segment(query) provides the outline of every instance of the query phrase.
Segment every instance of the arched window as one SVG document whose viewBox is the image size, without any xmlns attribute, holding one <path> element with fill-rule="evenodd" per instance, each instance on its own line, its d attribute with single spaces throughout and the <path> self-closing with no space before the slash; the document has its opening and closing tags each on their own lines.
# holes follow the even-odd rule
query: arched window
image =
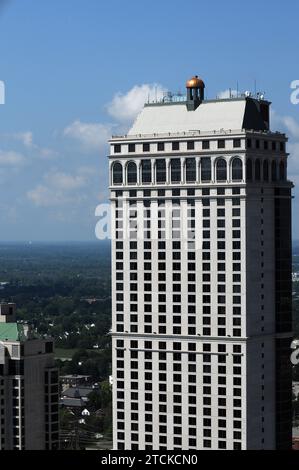
<svg viewBox="0 0 299 470">
<path fill-rule="evenodd" d="M 211 181 L 211 159 L 205 157 L 201 159 L 201 181 L 204 182 Z"/>
<path fill-rule="evenodd" d="M 286 171 L 285 162 L 283 161 L 280 162 L 279 170 L 279 174 L 280 180 L 284 181 L 285 179 L 286 181 Z"/>
<path fill-rule="evenodd" d="M 165 183 L 166 181 L 166 164 L 165 160 L 157 160 L 156 163 L 156 182 L 159 183 Z"/>
<path fill-rule="evenodd" d="M 226 181 L 227 179 L 227 164 L 225 160 L 224 159 L 220 159 L 217 161 L 216 168 L 216 177 L 217 181 Z"/>
<path fill-rule="evenodd" d="M 271 175 L 272 181 L 276 181 L 277 179 L 277 166 L 276 161 L 273 160 L 272 162 L 271 169 Z"/>
<path fill-rule="evenodd" d="M 252 181 L 253 174 L 252 161 L 250 158 L 248 160 L 247 158 L 246 165 L 246 177 L 247 181 Z"/>
<path fill-rule="evenodd" d="M 181 180 L 181 160 L 179 159 L 171 159 L 170 166 L 171 164 L 171 182 L 180 182 Z"/>
<path fill-rule="evenodd" d="M 235 181 L 242 181 L 243 179 L 243 164 L 241 159 L 237 158 L 236 157 L 233 161 L 232 166 L 232 180 Z"/>
<path fill-rule="evenodd" d="M 113 177 L 113 183 L 114 185 L 123 184 L 123 168 L 121 164 L 121 163 L 118 162 L 113 165 L 113 171 L 112 169 Z"/>
<path fill-rule="evenodd" d="M 142 163 L 142 182 L 145 183 L 150 183 L 152 182 L 152 178 L 151 169 L 152 169 L 151 164 L 151 160 L 143 160 Z"/>
<path fill-rule="evenodd" d="M 128 184 L 136 184 L 137 182 L 137 167 L 135 163 L 134 162 L 130 162 L 127 167 L 127 180 Z"/>
<path fill-rule="evenodd" d="M 187 158 L 186 161 L 186 182 L 189 183 L 196 182 L 196 162 L 195 158 Z"/>
<path fill-rule="evenodd" d="M 269 164 L 268 160 L 265 160 L 263 163 L 263 178 L 265 182 L 269 181 Z"/>
<path fill-rule="evenodd" d="M 260 181 L 261 179 L 261 163 L 259 159 L 256 159 L 255 164 L 255 179 L 256 181 Z"/>
</svg>

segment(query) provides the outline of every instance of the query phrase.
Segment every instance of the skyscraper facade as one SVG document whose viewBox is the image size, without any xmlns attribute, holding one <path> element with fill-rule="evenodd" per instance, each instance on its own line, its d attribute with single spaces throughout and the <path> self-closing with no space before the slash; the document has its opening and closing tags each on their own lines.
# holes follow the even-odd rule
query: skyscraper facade
<svg viewBox="0 0 299 470">
<path fill-rule="evenodd" d="M 110 142 L 110 180 L 112 215 L 113 411 L 114 448 L 130 450 L 217 449 L 239 450 L 252 449 L 291 449 L 291 380 L 290 347 L 292 338 L 291 285 L 291 196 L 292 184 L 287 178 L 286 135 L 270 130 L 270 104 L 262 95 L 253 96 L 249 93 L 227 99 L 205 100 L 205 83 L 196 76 L 187 82 L 187 98 L 167 96 L 162 102 L 147 103 L 127 135 L 113 137 Z"/>
<path fill-rule="evenodd" d="M 58 396 L 59 392 L 58 371 L 54 364 L 53 341 L 35 338 L 26 326 L 16 322 L 16 304 L 0 304 L 0 450 L 56 450 L 59 446 L 59 437 Z"/>
</svg>

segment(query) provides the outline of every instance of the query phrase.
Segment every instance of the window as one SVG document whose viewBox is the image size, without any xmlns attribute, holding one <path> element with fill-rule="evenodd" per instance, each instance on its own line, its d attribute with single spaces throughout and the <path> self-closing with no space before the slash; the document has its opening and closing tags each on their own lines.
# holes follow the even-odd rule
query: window
<svg viewBox="0 0 299 470">
<path fill-rule="evenodd" d="M 195 146 L 195 145 L 194 141 L 188 141 L 187 144 L 187 150 L 194 150 Z"/>
<path fill-rule="evenodd" d="M 216 164 L 216 177 L 217 181 L 226 181 L 227 179 L 227 164 L 225 160 L 223 159 L 219 159 Z"/>
<path fill-rule="evenodd" d="M 188 183 L 191 182 L 196 182 L 196 160 L 193 158 L 187 158 L 186 161 L 186 180 Z"/>
<path fill-rule="evenodd" d="M 121 146 L 120 144 L 116 144 L 115 146 L 114 144 L 114 153 L 121 153 Z"/>
<path fill-rule="evenodd" d="M 218 139 L 218 149 L 224 149 L 225 147 L 225 141 L 224 139 L 220 139 L 219 141 Z"/>
<path fill-rule="evenodd" d="M 235 181 L 241 181 L 243 178 L 243 165 L 241 159 L 237 158 L 236 157 L 233 161 L 232 166 L 232 180 Z"/>
<path fill-rule="evenodd" d="M 145 183 L 150 183 L 152 182 L 151 167 L 151 161 L 149 160 L 145 160 L 143 161 L 142 162 L 142 182 Z"/>
<path fill-rule="evenodd" d="M 47 342 L 45 346 L 45 352 L 48 353 L 52 353 L 53 351 L 53 342 Z M 17 350 L 17 356 L 18 354 L 18 348 Z M 13 347 L 14 349 L 14 346 Z"/>
<path fill-rule="evenodd" d="M 181 180 L 181 163 L 180 159 L 171 159 L 171 182 L 180 182 Z"/>
<path fill-rule="evenodd" d="M 205 151 L 205 149 L 210 149 L 210 141 L 208 140 L 204 140 L 202 143 L 202 147 Z"/>
<path fill-rule="evenodd" d="M 276 181 L 277 179 L 277 166 L 276 161 L 274 161 L 272 162 L 271 171 L 272 181 Z"/>
<path fill-rule="evenodd" d="M 134 153 L 136 148 L 135 144 L 129 144 L 128 148 L 129 152 L 130 153 Z"/>
<path fill-rule="evenodd" d="M 234 139 L 233 142 L 233 147 L 236 148 L 240 148 L 241 146 L 241 139 Z"/>
<path fill-rule="evenodd" d="M 158 152 L 159 151 L 164 151 L 165 149 L 165 143 L 163 142 L 159 142 L 157 145 Z"/>
<path fill-rule="evenodd" d="M 211 159 L 209 158 L 202 158 L 201 161 L 201 180 L 204 181 L 210 181 L 211 179 Z"/>
<path fill-rule="evenodd" d="M 165 183 L 166 181 L 166 164 L 165 160 L 158 160 L 156 163 L 156 179 L 157 183 Z"/>
<path fill-rule="evenodd" d="M 143 152 L 149 152 L 150 150 L 150 144 L 148 143 L 144 143 L 143 146 Z"/>
<path fill-rule="evenodd" d="M 172 150 L 174 151 L 178 151 L 180 148 L 180 143 L 178 142 L 173 142 L 172 145 Z"/>
<path fill-rule="evenodd" d="M 253 174 L 252 169 L 252 161 L 251 159 L 247 159 L 246 164 L 246 173 L 247 181 L 252 181 L 252 175 L 253 177 L 252 172 Z"/>
<path fill-rule="evenodd" d="M 263 163 L 263 177 L 264 181 L 269 181 L 269 164 L 267 160 L 266 159 Z"/>
<path fill-rule="evenodd" d="M 261 177 L 261 163 L 259 159 L 258 158 L 255 162 L 255 180 L 260 181 Z"/>
<path fill-rule="evenodd" d="M 136 184 L 137 182 L 137 167 L 135 163 L 136 162 L 130 162 L 127 167 L 127 178 L 128 184 Z"/>
<path fill-rule="evenodd" d="M 123 182 L 123 169 L 121 163 L 115 163 L 113 166 L 113 184 L 122 184 Z"/>
</svg>

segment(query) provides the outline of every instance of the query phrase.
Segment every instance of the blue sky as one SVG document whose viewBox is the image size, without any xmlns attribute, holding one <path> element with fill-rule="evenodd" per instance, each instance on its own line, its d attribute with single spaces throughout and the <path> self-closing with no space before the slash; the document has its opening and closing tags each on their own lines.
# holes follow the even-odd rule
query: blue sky
<svg viewBox="0 0 299 470">
<path fill-rule="evenodd" d="M 290 173 L 294 181 L 299 181 L 299 106 L 292 105 L 290 99 L 290 85 L 293 80 L 299 80 L 298 59 L 298 2 L 292 1 L 267 3 L 253 0 L 245 5 L 236 1 L 215 1 L 203 2 L 191 0 L 187 3 L 180 0 L 146 1 L 53 0 L 49 1 L 27 0 L 0 0 L 0 79 L 6 85 L 6 103 L 0 107 L 0 240 L 93 240 L 96 222 L 95 211 L 97 204 L 107 198 L 108 173 L 106 140 L 111 133 L 126 130 L 144 98 L 157 84 L 158 89 L 183 90 L 186 79 L 196 73 L 205 79 L 209 99 L 239 83 L 240 90 L 253 90 L 255 78 L 259 89 L 266 92 L 266 97 L 273 102 L 274 116 L 273 127 L 287 132 L 290 136 Z M 299 240 L 298 204 L 294 202 L 294 236 Z"/>
</svg>

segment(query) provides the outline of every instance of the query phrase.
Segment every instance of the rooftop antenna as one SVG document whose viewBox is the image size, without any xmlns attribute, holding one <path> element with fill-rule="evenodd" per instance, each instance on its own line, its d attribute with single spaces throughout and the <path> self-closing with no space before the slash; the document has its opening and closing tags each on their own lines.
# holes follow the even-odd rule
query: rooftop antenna
<svg viewBox="0 0 299 470">
<path fill-rule="evenodd" d="M 157 86 L 155 86 L 155 101 L 157 104 Z"/>
<path fill-rule="evenodd" d="M 239 96 L 239 83 L 237 80 L 237 99 Z"/>
</svg>

